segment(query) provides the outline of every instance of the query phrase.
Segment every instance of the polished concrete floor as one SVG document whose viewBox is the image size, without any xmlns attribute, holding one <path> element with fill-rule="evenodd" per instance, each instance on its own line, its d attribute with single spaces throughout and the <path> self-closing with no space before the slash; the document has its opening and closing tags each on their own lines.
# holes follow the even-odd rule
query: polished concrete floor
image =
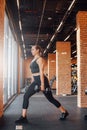
<svg viewBox="0 0 87 130">
<path fill-rule="evenodd" d="M 0 130 L 22 130 L 20 129 L 25 130 L 87 130 L 87 121 L 84 120 L 84 115 L 87 114 L 87 109 L 81 109 L 77 107 L 76 100 L 77 102 L 77 97 L 75 95 L 69 96 L 56 96 L 54 95 L 55 98 L 61 102 L 64 107 L 65 105 L 65 107 L 69 112 L 70 113 L 67 119 L 68 120 L 63 121 L 59 120 L 60 114 L 61 114 L 59 110 L 57 108 L 47 101 L 47 99 L 40 93 L 41 94 L 37 94 L 31 97 L 30 101 L 30 105 L 28 109 L 28 124 L 20 125 L 15 125 L 15 121 L 21 114 L 21 109 L 23 97 L 23 94 L 20 94 L 6 110 L 4 114 L 3 118 L 0 119 Z"/>
</svg>

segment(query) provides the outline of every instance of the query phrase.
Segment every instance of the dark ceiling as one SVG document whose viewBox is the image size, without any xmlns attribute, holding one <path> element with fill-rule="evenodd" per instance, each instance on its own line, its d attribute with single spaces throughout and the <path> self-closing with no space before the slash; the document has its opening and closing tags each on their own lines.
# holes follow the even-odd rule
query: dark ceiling
<svg viewBox="0 0 87 130">
<path fill-rule="evenodd" d="M 41 46 L 43 48 L 44 54 L 45 55 L 47 56 L 48 52 L 51 53 L 53 53 L 54 52 L 56 48 L 55 47 L 56 41 L 70 41 L 71 43 L 71 57 L 75 57 L 76 55 L 76 46 L 76 13 L 77 15 L 78 11 L 82 11 L 87 10 L 87 0 L 19 0 L 19 3 L 18 0 L 6 0 L 6 9 L 8 14 L 10 14 L 11 20 L 12 18 L 14 28 L 17 35 L 19 44 L 21 45 L 22 51 L 24 51 L 24 56 L 30 57 L 29 56 L 31 55 L 30 50 L 31 46 L 37 44 Z"/>
</svg>

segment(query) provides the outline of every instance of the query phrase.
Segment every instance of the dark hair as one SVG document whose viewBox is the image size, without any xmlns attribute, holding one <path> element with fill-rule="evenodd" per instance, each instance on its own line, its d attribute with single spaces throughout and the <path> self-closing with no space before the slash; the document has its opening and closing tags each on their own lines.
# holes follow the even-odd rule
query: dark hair
<svg viewBox="0 0 87 130">
<path fill-rule="evenodd" d="M 40 56 L 43 57 L 43 52 L 42 48 L 38 45 L 35 45 L 36 50 L 39 50 Z"/>
</svg>

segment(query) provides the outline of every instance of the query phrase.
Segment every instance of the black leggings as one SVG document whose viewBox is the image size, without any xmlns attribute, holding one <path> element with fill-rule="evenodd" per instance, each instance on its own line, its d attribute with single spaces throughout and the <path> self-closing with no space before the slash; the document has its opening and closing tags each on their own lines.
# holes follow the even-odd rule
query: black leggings
<svg viewBox="0 0 87 130">
<path fill-rule="evenodd" d="M 33 81 L 27 90 L 24 95 L 23 102 L 23 109 L 27 109 L 29 104 L 29 99 L 34 93 L 35 95 L 35 93 L 40 91 L 41 81 L 40 80 L 40 76 L 34 76 L 34 83 Z M 46 76 L 44 76 L 45 92 L 44 90 L 43 93 L 48 100 L 58 108 L 62 105 L 53 97 L 50 86 L 49 87 L 49 82 Z"/>
</svg>

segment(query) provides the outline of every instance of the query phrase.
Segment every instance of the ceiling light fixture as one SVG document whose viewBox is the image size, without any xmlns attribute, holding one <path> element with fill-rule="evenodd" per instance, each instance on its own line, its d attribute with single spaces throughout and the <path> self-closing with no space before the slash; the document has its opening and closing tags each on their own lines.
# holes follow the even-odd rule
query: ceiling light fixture
<svg viewBox="0 0 87 130">
<path fill-rule="evenodd" d="M 18 9 L 18 13 L 19 21 L 19 25 L 21 36 L 22 41 L 23 43 L 24 53 L 26 53 L 25 47 L 23 34 L 22 29 L 22 27 L 20 15 L 19 5 L 20 7 L 19 2 L 19 0 L 16 0 Z"/>
<path fill-rule="evenodd" d="M 77 31 L 77 28 L 75 28 L 74 31 Z"/>
<path fill-rule="evenodd" d="M 41 42 L 45 41 L 43 40 L 42 38 Z"/>
<path fill-rule="evenodd" d="M 77 51 L 76 50 L 71 53 L 73 54 L 77 52 Z"/>
<path fill-rule="evenodd" d="M 19 0 L 17 0 L 17 6 L 19 10 Z"/>
<path fill-rule="evenodd" d="M 23 44 L 23 48 L 25 48 L 25 44 Z"/>
<path fill-rule="evenodd" d="M 56 50 L 54 50 L 53 53 L 56 53 Z"/>
<path fill-rule="evenodd" d="M 24 48 L 24 53 L 26 53 L 26 50 Z"/>
<path fill-rule="evenodd" d="M 60 11 L 56 10 L 56 14 L 57 13 Z"/>
<path fill-rule="evenodd" d="M 44 50 L 44 55 L 46 52 L 46 50 Z"/>
<path fill-rule="evenodd" d="M 69 35 L 63 40 L 65 41 L 69 39 L 70 35 Z"/>
<path fill-rule="evenodd" d="M 77 55 L 73 56 L 77 58 Z"/>
<path fill-rule="evenodd" d="M 19 19 L 19 25 L 21 31 L 22 29 L 21 21 Z"/>
<path fill-rule="evenodd" d="M 50 47 L 50 44 L 48 44 L 47 49 Z"/>
<path fill-rule="evenodd" d="M 42 13 L 39 26 L 38 31 L 37 37 L 36 40 L 36 45 L 38 43 L 40 31 L 43 19 L 45 9 L 47 0 L 44 0 Z"/>
<path fill-rule="evenodd" d="M 76 0 L 73 0 L 71 4 L 68 9 L 68 11 L 70 11 L 72 7 Z"/>
<path fill-rule="evenodd" d="M 24 42 L 24 38 L 22 34 L 21 37 L 23 42 Z"/>
<path fill-rule="evenodd" d="M 52 17 L 48 17 L 48 20 L 52 20 Z"/>
<path fill-rule="evenodd" d="M 63 22 L 61 22 L 56 31 L 56 32 L 60 32 L 60 29 L 63 24 Z"/>
<path fill-rule="evenodd" d="M 53 35 L 50 41 L 52 42 L 55 37 L 55 35 Z"/>
<path fill-rule="evenodd" d="M 26 58 L 26 53 L 25 56 Z"/>
<path fill-rule="evenodd" d="M 73 33 L 73 32 L 77 30 L 78 29 L 74 27 L 72 31 L 70 33 L 64 40 L 64 41 L 68 40 Z"/>
<path fill-rule="evenodd" d="M 64 26 L 65 21 L 71 12 L 77 0 L 73 0 L 69 7 L 65 13 L 65 14 L 59 25 L 54 34 L 55 35 L 62 30 L 63 24 Z M 51 40 L 52 43 L 54 37 L 52 37 Z M 45 51 L 44 50 L 45 53 L 44 54 L 47 52 Z"/>
</svg>

